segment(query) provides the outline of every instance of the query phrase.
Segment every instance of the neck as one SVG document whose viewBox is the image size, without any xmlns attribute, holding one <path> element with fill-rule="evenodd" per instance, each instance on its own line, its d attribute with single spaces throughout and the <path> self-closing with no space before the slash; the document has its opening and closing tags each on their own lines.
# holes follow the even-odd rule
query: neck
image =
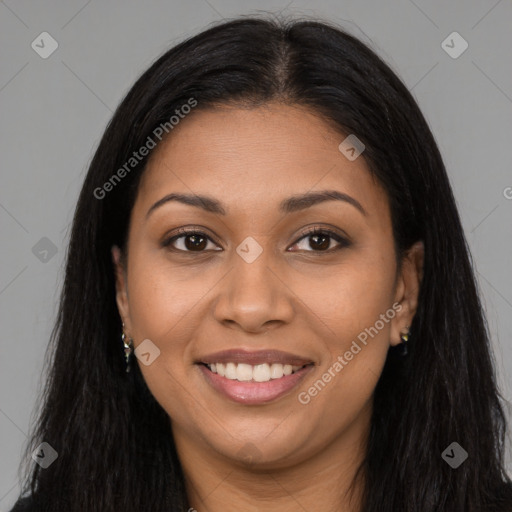
<svg viewBox="0 0 512 512">
<path fill-rule="evenodd" d="M 185 477 L 189 506 L 198 511 L 205 510 L 212 512 L 233 512 L 243 510 L 260 510 L 286 512 L 301 510 L 321 510 L 325 512 L 361 512 L 364 483 L 362 478 L 355 480 L 356 472 L 365 455 L 370 422 L 371 408 L 362 414 L 338 437 L 298 463 L 290 464 L 247 465 L 218 454 L 206 445 L 200 445 L 197 440 L 190 438 L 188 432 L 182 432 L 179 427 L 173 426 L 174 437 Z"/>
</svg>

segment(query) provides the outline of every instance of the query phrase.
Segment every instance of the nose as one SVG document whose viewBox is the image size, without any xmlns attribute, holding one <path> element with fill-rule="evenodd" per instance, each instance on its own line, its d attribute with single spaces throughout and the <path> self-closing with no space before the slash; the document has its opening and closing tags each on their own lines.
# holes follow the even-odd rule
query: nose
<svg viewBox="0 0 512 512">
<path fill-rule="evenodd" d="M 253 263 L 248 263 L 236 254 L 234 256 L 233 268 L 226 276 L 218 298 L 214 306 L 214 316 L 216 320 L 229 327 L 253 333 L 263 332 L 291 322 L 294 314 L 293 301 L 293 293 L 285 283 L 283 277 L 267 257 L 271 250 L 265 250 Z"/>
</svg>

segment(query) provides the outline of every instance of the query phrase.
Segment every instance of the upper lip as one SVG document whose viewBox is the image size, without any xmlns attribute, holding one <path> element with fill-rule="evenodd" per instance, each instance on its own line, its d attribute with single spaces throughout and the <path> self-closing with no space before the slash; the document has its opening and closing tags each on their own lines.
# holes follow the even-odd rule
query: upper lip
<svg viewBox="0 0 512 512">
<path fill-rule="evenodd" d="M 253 365 L 263 364 L 265 363 L 269 364 L 276 363 L 286 365 L 303 366 L 314 362 L 310 359 L 305 358 L 294 354 L 285 352 L 278 350 L 269 350 L 249 351 L 238 349 L 231 349 L 210 354 L 199 359 L 197 363 L 211 364 L 220 363 L 225 364 L 230 362 L 235 363 L 243 363 Z"/>
</svg>

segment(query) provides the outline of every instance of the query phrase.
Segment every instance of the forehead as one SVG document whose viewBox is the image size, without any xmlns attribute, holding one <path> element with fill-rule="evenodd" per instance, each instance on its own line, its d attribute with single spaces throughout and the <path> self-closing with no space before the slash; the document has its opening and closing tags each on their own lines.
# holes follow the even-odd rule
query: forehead
<svg viewBox="0 0 512 512">
<path fill-rule="evenodd" d="M 179 123 L 167 137 L 153 150 L 140 183 L 137 202 L 149 207 L 164 195 L 173 192 L 208 195 L 217 198 L 225 207 L 227 214 L 259 211 L 276 207 L 283 198 L 313 190 L 336 189 L 355 197 L 370 214 L 382 215 L 382 208 L 387 209 L 387 196 L 371 174 L 364 158 L 360 157 L 353 161 L 348 160 L 337 148 L 346 136 L 320 117 L 302 107 L 277 104 L 268 104 L 256 108 L 221 107 L 195 111 Z"/>
</svg>

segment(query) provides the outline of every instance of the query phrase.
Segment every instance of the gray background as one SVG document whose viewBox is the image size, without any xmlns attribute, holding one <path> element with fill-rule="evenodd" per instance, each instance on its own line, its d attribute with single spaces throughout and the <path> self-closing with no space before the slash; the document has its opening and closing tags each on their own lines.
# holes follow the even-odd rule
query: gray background
<svg viewBox="0 0 512 512">
<path fill-rule="evenodd" d="M 0 2 L 0 144 L 1 166 L 0 211 L 1 240 L 0 295 L 1 340 L 0 407 L 0 511 L 8 510 L 18 496 L 17 470 L 36 398 L 42 385 L 41 374 L 45 349 L 55 316 L 69 227 L 76 199 L 90 158 L 114 109 L 137 77 L 157 56 L 185 37 L 196 33 L 216 20 L 263 11 L 280 12 L 286 15 L 318 16 L 339 23 L 376 50 L 402 78 L 416 98 L 430 124 L 445 160 L 474 260 L 493 341 L 502 393 L 509 402 L 512 394 L 512 271 L 512 239 L 511 234 L 512 204 L 512 165 L 511 139 L 512 127 L 512 6 L 509 0 L 476 1 L 404 0 L 377 2 L 356 0 L 280 1 L 193 0 L 187 1 L 52 1 L 40 2 L 7 0 Z M 470 44 L 467 50 L 457 58 L 450 57 L 440 44 L 455 30 Z M 45 30 L 58 42 L 58 49 L 45 60 L 30 45 Z"/>
</svg>

